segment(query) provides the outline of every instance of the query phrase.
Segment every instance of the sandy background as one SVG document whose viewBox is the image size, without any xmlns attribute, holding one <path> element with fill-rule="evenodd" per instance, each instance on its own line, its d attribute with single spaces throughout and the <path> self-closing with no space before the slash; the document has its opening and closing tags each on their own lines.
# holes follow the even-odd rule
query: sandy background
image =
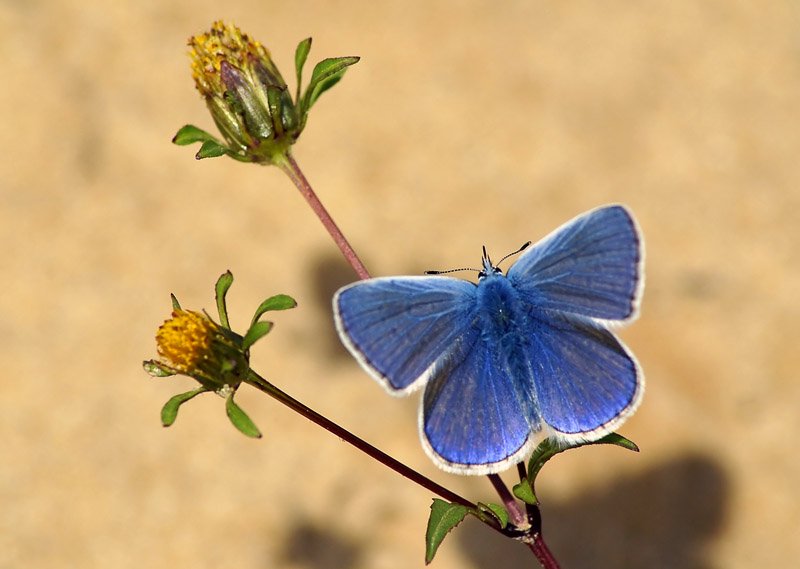
<svg viewBox="0 0 800 569">
<path fill-rule="evenodd" d="M 278 316 L 274 333 L 254 350 L 253 366 L 297 397 L 442 483 L 475 500 L 494 499 L 486 478 L 461 478 L 438 471 L 423 454 L 416 435 L 416 399 L 392 400 L 338 347 L 328 309 L 331 292 L 354 277 L 299 196 L 281 172 L 221 159 L 195 162 L 192 150 L 169 144 L 181 124 L 213 125 L 190 80 L 185 40 L 220 17 L 234 21 L 268 45 L 291 85 L 294 45 L 309 34 L 315 37 L 310 62 L 332 55 L 362 55 L 362 61 L 317 106 L 294 154 L 374 275 L 415 274 L 425 269 L 476 265 L 483 243 L 497 256 L 587 210 L 608 202 L 626 202 L 636 213 L 647 238 L 647 286 L 641 319 L 622 334 L 647 371 L 648 388 L 642 408 L 621 431 L 642 446 L 639 455 L 607 447 L 561 456 L 539 478 L 546 535 L 564 567 L 701 568 L 790 567 L 800 559 L 798 485 L 800 282 L 800 128 L 800 14 L 795 2 L 532 2 L 278 2 L 44 1 L 2 0 L 0 4 L 0 55 L 4 77 L 0 98 L 0 230 L 3 291 L 0 295 L 0 568 L 422 568 L 423 536 L 431 496 L 249 388 L 238 398 L 266 435 L 261 441 L 246 440 L 227 423 L 221 400 L 207 395 L 184 409 L 175 426 L 164 431 L 157 416 L 166 398 L 193 385 L 186 379 L 153 380 L 142 372 L 140 362 L 155 355 L 154 332 L 168 314 L 171 291 L 189 308 L 213 308 L 212 283 L 227 268 L 237 277 L 229 299 L 232 319 L 241 328 L 261 298 L 281 291 L 296 295 L 301 308 Z M 434 568 L 533 567 L 528 551 L 469 520 L 443 545 Z"/>
</svg>

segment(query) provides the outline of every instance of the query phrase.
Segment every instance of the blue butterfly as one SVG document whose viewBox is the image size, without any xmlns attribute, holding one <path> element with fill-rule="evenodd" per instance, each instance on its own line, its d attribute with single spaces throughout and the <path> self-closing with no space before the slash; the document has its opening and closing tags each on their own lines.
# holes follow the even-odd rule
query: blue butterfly
<svg viewBox="0 0 800 569">
<path fill-rule="evenodd" d="M 436 465 L 447 471 L 463 474 L 488 474 L 502 471 L 530 454 L 537 440 L 550 435 L 562 444 L 595 440 L 617 429 L 635 410 L 643 396 L 643 375 L 633 355 L 608 328 L 634 320 L 637 315 L 643 287 L 643 240 L 631 211 L 619 204 L 594 209 L 568 222 L 522 254 L 504 276 L 484 252 L 478 284 L 444 276 L 385 277 L 356 282 L 337 291 L 333 303 L 336 326 L 344 344 L 364 368 L 393 395 L 405 395 L 424 387 L 418 423 L 424 449 Z"/>
</svg>

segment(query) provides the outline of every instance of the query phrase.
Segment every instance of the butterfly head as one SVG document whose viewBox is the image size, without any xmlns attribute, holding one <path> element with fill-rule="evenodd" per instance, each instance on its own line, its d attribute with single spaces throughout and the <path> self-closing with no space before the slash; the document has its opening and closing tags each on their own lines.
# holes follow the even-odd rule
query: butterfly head
<svg viewBox="0 0 800 569">
<path fill-rule="evenodd" d="M 502 271 L 496 266 L 492 262 L 486 250 L 486 246 L 483 246 L 482 268 L 479 272 L 478 278 L 480 280 L 488 276 L 495 275 L 501 275 Z"/>
</svg>

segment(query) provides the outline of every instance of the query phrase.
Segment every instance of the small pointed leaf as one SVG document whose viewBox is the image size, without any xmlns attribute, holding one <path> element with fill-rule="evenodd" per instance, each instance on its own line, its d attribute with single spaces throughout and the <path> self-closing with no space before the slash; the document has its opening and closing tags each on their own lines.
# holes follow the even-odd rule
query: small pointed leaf
<svg viewBox="0 0 800 569">
<path fill-rule="evenodd" d="M 542 441 L 534 451 L 528 463 L 528 480 L 533 488 L 534 487 L 536 478 L 539 472 L 547 461 L 557 454 L 572 449 L 590 445 L 607 444 L 618 446 L 637 452 L 639 451 L 638 446 L 628 439 L 616 433 L 611 433 L 595 441 L 576 443 L 566 447 L 558 445 L 553 439 L 549 438 Z"/>
<path fill-rule="evenodd" d="M 268 298 L 262 302 L 256 311 L 251 322 L 251 325 L 256 323 L 263 314 L 268 311 L 283 310 L 290 309 L 296 307 L 297 303 L 291 296 L 283 294 L 279 294 Z"/>
<path fill-rule="evenodd" d="M 527 504 L 536 505 L 538 502 L 530 482 L 524 478 L 521 482 L 513 486 L 512 491 L 515 496 Z"/>
<path fill-rule="evenodd" d="M 426 534 L 426 550 L 425 561 L 428 565 L 433 559 L 441 543 L 448 533 L 460 523 L 465 518 L 469 511 L 465 506 L 458 504 L 454 504 L 434 497 L 431 507 L 431 513 L 428 522 Z"/>
<path fill-rule="evenodd" d="M 508 511 L 501 505 L 493 503 L 485 504 L 480 502 L 476 505 L 478 506 L 478 511 L 485 515 L 489 516 L 498 523 L 501 529 L 505 528 L 508 525 L 509 517 Z M 479 518 L 483 519 L 480 515 Z"/>
<path fill-rule="evenodd" d="M 212 158 L 221 156 L 227 153 L 228 149 L 217 141 L 215 140 L 206 140 L 202 145 L 200 149 L 195 156 L 197 160 L 208 158 Z"/>
<path fill-rule="evenodd" d="M 168 377 L 176 374 L 177 372 L 171 368 L 155 360 L 148 360 L 143 362 L 143 368 L 148 374 L 154 377 Z"/>
<path fill-rule="evenodd" d="M 226 398 L 226 412 L 231 422 L 240 432 L 249 437 L 254 438 L 261 438 L 262 434 L 256 426 L 243 410 L 234 402 L 232 394 Z"/>
<path fill-rule="evenodd" d="M 244 337 L 242 344 L 242 350 L 247 350 L 257 341 L 270 332 L 271 328 L 273 327 L 273 323 L 268 321 L 260 321 L 251 325 Z"/>
<path fill-rule="evenodd" d="M 168 427 L 174 423 L 177 417 L 178 411 L 181 405 L 201 393 L 208 391 L 205 387 L 201 387 L 194 390 L 177 395 L 168 400 L 161 410 L 161 419 L 163 427 Z"/>
<path fill-rule="evenodd" d="M 230 326 L 228 318 L 226 303 L 226 295 L 233 281 L 233 274 L 228 270 L 219 277 L 215 286 L 215 295 L 217 307 L 221 325 L 225 328 L 230 330 Z"/>
<path fill-rule="evenodd" d="M 180 129 L 173 138 L 172 142 L 177 145 L 188 145 L 196 142 L 217 141 L 215 137 L 209 133 L 193 125 L 185 125 Z"/>
<path fill-rule="evenodd" d="M 172 306 L 173 310 L 181 310 L 181 307 L 179 302 L 177 298 L 174 294 L 171 293 L 170 295 L 172 303 Z"/>
<path fill-rule="evenodd" d="M 360 58 L 353 56 L 341 57 L 324 59 L 316 65 L 312 73 L 312 76 L 305 94 L 302 109 L 304 113 L 308 112 L 321 94 L 329 89 L 339 81 L 348 67 L 358 62 Z"/>
<path fill-rule="evenodd" d="M 300 101 L 300 93 L 302 81 L 302 71 L 311 48 L 312 38 L 309 37 L 299 43 L 296 49 L 295 58 L 297 89 L 296 103 Z"/>
</svg>

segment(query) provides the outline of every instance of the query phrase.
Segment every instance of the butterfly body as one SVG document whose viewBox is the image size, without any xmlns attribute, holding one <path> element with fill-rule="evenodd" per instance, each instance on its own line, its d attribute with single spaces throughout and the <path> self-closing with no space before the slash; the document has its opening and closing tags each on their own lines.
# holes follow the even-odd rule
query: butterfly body
<svg viewBox="0 0 800 569">
<path fill-rule="evenodd" d="M 565 442 L 592 440 L 611 432 L 636 410 L 643 391 L 643 377 L 633 356 L 608 329 L 610 324 L 628 321 L 637 314 L 643 281 L 641 236 L 631 214 L 623 206 L 607 206 L 579 216 L 524 253 L 505 275 L 492 264 L 485 252 L 477 284 L 445 276 L 375 278 L 341 288 L 334 297 L 334 314 L 341 339 L 363 367 L 393 395 L 404 395 L 424 386 L 419 418 L 422 445 L 438 467 L 462 474 L 496 473 L 523 459 L 538 438 L 551 435 Z"/>
</svg>

